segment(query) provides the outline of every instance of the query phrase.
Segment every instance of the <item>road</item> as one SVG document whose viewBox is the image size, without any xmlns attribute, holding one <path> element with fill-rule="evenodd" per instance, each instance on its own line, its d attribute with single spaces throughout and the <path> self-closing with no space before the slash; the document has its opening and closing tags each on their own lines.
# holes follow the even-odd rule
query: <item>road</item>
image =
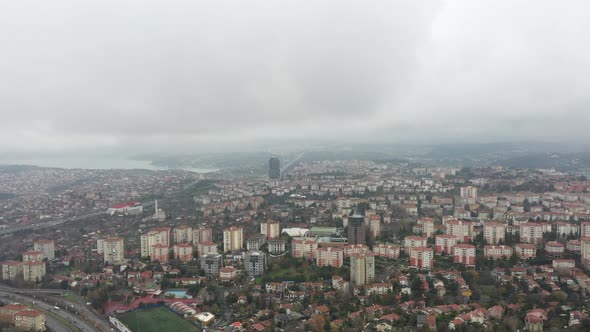
<svg viewBox="0 0 590 332">
<path fill-rule="evenodd" d="M 39 229 L 51 227 L 59 225 L 66 223 L 80 220 L 101 215 L 106 212 L 102 211 L 79 216 L 66 218 L 67 219 L 62 219 L 39 224 L 23 225 L 15 227 L 0 230 L 0 235 L 3 235 L 12 233 L 23 230 L 35 229 Z"/>
<path fill-rule="evenodd" d="M 35 301 L 40 301 L 47 302 L 50 307 L 53 308 L 53 303 L 48 302 L 52 302 L 46 298 L 49 296 L 54 295 L 64 296 L 68 295 L 72 298 L 76 299 L 78 303 L 67 302 L 67 308 L 60 310 L 61 313 L 71 314 L 64 309 L 75 312 L 78 317 L 83 314 L 86 324 L 94 326 L 92 331 L 110 331 L 111 329 L 110 323 L 104 319 L 97 313 L 86 305 L 84 300 L 75 293 L 69 290 L 51 289 L 18 289 L 7 286 L 3 284 L 0 284 L 0 291 L 8 292 L 12 294 L 25 296 Z"/>
<path fill-rule="evenodd" d="M 83 332 L 89 332 L 102 331 L 91 326 L 85 321 L 79 318 L 79 317 L 64 310 L 59 309 L 55 309 L 53 305 L 46 302 L 42 301 L 38 298 L 34 298 L 27 296 L 17 294 L 9 290 L 2 289 L 0 292 L 0 297 L 8 298 L 10 300 L 26 304 L 33 304 L 40 308 L 44 311 L 53 313 L 69 321 Z"/>
<path fill-rule="evenodd" d="M 45 318 L 47 327 L 52 331 L 59 332 L 72 332 L 69 328 L 60 322 L 56 319 L 46 314 Z M 6 303 L 12 303 L 17 301 L 12 297 L 10 296 L 0 296 L 0 301 Z M 26 305 L 29 302 L 25 302 Z"/>
<path fill-rule="evenodd" d="M 281 175 L 283 174 L 287 174 L 293 166 L 295 166 L 303 157 L 305 153 L 306 152 L 301 152 L 296 158 L 292 160 L 286 165 L 285 165 L 281 171 Z"/>
</svg>

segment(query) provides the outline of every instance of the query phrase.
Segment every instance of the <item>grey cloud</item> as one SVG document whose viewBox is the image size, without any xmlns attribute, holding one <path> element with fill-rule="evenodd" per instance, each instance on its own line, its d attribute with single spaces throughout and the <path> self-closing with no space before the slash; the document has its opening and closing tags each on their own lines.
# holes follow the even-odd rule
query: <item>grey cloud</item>
<svg viewBox="0 0 590 332">
<path fill-rule="evenodd" d="M 590 121 L 586 93 L 589 84 L 588 47 L 582 43 L 590 28 L 582 13 L 590 6 L 580 0 L 565 6 L 543 1 L 449 1 L 445 2 L 389 1 L 195 1 L 104 1 L 89 3 L 66 1 L 20 1 L 4 4 L 0 14 L 0 41 L 1 105 L 0 150 L 20 149 L 140 145 L 144 144 L 239 143 L 276 137 L 355 140 L 463 140 L 467 138 L 487 140 L 496 137 L 534 137 L 549 127 L 557 136 L 569 139 L 586 132 L 581 124 Z M 554 116 L 567 111 L 568 117 Z"/>
</svg>

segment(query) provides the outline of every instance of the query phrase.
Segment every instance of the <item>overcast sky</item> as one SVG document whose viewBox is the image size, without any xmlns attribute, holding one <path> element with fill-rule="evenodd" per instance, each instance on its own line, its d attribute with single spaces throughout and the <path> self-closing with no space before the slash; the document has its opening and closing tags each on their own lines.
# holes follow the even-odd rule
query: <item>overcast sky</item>
<svg viewBox="0 0 590 332">
<path fill-rule="evenodd" d="M 47 151 L 77 148 L 143 147 L 188 149 L 198 145 L 237 144 L 280 138 L 286 140 L 409 142 L 465 142 L 519 140 L 586 140 L 590 138 L 590 26 L 588 1 L 393 1 L 249 1 L 131 1 L 17 0 L 0 4 L 0 152 L 20 150 Z"/>
</svg>

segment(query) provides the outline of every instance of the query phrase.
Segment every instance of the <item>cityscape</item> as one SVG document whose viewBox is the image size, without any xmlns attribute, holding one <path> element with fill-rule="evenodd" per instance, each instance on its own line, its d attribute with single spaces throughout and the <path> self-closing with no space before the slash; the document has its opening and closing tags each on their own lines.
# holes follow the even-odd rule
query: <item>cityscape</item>
<svg viewBox="0 0 590 332">
<path fill-rule="evenodd" d="M 2 285 L 0 293 L 6 299 L 23 299 L 0 308 L 3 317 L 11 317 L 15 326 L 38 331 L 62 322 L 61 312 L 76 318 L 65 317 L 68 330 L 103 330 L 138 331 L 152 328 L 176 330 L 273 331 L 439 330 L 522 330 L 561 329 L 584 330 L 590 322 L 586 311 L 590 292 L 590 183 L 584 175 L 567 173 L 554 169 L 521 169 L 502 167 L 425 167 L 413 162 L 352 160 L 296 162 L 286 172 L 279 157 L 268 158 L 266 175 L 256 178 L 229 178 L 223 171 L 201 173 L 179 170 L 71 170 L 9 165 L 0 169 L 3 196 L 1 214 Z M 51 309 L 43 312 L 41 302 Z"/>
</svg>

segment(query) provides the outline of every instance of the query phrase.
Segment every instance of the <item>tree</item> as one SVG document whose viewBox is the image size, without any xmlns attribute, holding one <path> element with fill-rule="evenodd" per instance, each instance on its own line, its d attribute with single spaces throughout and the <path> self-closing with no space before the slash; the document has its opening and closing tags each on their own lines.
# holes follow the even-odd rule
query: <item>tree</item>
<svg viewBox="0 0 590 332">
<path fill-rule="evenodd" d="M 308 328 L 312 331 L 317 332 L 321 332 L 325 330 L 326 323 L 326 319 L 321 315 L 317 315 L 308 320 Z"/>
</svg>

